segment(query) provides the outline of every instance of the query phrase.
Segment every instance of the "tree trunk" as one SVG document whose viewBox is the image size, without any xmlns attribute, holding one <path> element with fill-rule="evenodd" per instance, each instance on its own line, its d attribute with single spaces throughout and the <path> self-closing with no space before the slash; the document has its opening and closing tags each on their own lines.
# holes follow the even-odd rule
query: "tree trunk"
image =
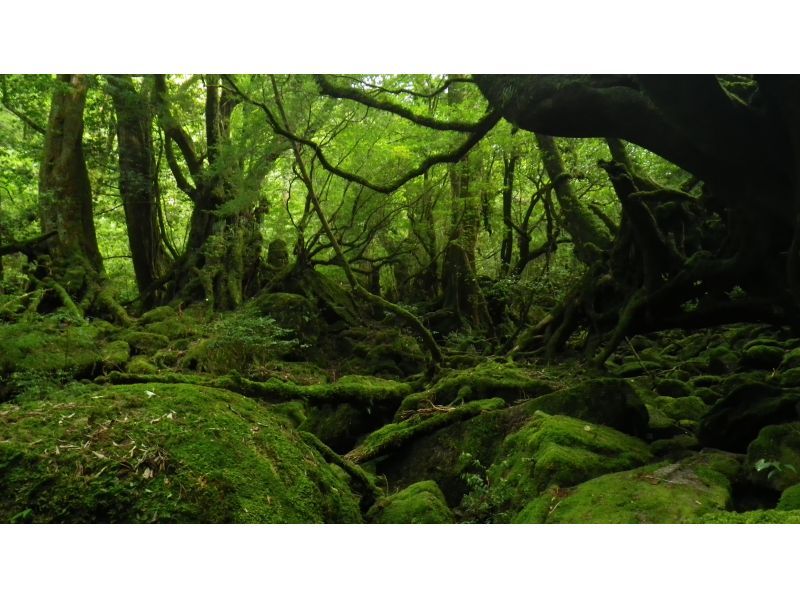
<svg viewBox="0 0 800 598">
<path fill-rule="evenodd" d="M 113 99 L 117 120 L 117 132 L 119 152 L 120 192 L 124 207 L 129 244 L 138 289 L 145 309 L 153 306 L 159 299 L 153 287 L 166 271 L 169 259 L 163 244 L 158 223 L 158 199 L 157 174 L 151 134 L 152 115 L 146 98 L 136 90 L 130 76 L 107 76 L 108 90 Z"/>
</svg>

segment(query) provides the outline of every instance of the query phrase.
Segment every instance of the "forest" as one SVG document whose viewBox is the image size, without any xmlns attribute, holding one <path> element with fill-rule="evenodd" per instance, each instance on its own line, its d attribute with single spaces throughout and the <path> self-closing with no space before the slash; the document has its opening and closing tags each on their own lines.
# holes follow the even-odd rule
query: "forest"
<svg viewBox="0 0 800 598">
<path fill-rule="evenodd" d="M 0 523 L 800 523 L 800 77 L 783 75 L 479 75 L 0 74 Z"/>
</svg>

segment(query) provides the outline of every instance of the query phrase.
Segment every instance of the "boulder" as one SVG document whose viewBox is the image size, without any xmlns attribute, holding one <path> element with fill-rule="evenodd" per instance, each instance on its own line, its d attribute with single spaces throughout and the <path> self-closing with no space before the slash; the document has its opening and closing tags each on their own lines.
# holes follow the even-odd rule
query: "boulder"
<svg viewBox="0 0 800 598">
<path fill-rule="evenodd" d="M 367 520 L 372 523 L 387 524 L 441 524 L 454 522 L 454 516 L 447 504 L 441 490 L 434 481 L 426 480 L 411 485 L 396 493 L 377 501 L 367 513 Z"/>
</svg>

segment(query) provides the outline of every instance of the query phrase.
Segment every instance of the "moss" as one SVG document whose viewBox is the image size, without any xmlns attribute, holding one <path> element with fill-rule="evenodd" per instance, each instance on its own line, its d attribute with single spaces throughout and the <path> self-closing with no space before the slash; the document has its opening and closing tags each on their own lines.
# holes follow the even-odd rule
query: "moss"
<svg viewBox="0 0 800 598">
<path fill-rule="evenodd" d="M 726 509 L 730 503 L 731 497 L 729 480 L 720 470 L 728 472 L 739 464 L 731 456 L 711 456 L 702 454 L 676 464 L 664 463 L 649 465 L 632 470 L 604 475 L 583 483 L 570 491 L 552 492 L 537 499 L 539 505 L 528 505 L 522 512 L 529 518 L 548 509 L 545 518 L 546 523 L 682 523 L 691 521 L 701 515 Z"/>
<path fill-rule="evenodd" d="M 677 356 L 683 361 L 688 361 L 702 353 L 708 348 L 708 335 L 702 332 L 687 336 L 680 340 L 680 349 Z"/>
<path fill-rule="evenodd" d="M 136 356 L 131 359 L 126 368 L 127 372 L 135 374 L 153 374 L 157 373 L 158 369 L 147 357 L 141 356 Z"/>
<path fill-rule="evenodd" d="M 367 514 L 367 519 L 373 523 L 388 524 L 441 524 L 454 522 L 454 517 L 446 502 L 441 490 L 434 481 L 427 480 L 416 483 L 392 495 L 378 501 Z"/>
<path fill-rule="evenodd" d="M 163 335 L 140 331 L 132 330 L 128 330 L 120 335 L 119 339 L 127 342 L 135 354 L 153 355 L 160 349 L 165 348 L 169 343 L 169 338 Z"/>
<path fill-rule="evenodd" d="M 175 309 L 170 306 L 159 306 L 142 314 L 138 322 L 143 325 L 156 322 L 160 322 L 178 317 L 178 314 Z"/>
<path fill-rule="evenodd" d="M 606 473 L 628 469 L 641 465 L 651 458 L 650 450 L 644 442 L 607 427 L 564 416 L 551 416 L 540 412 L 520 430 L 506 438 L 497 459 L 487 472 L 488 484 L 492 494 L 492 500 L 500 512 L 516 512 L 537 495 L 551 485 L 570 486 Z"/>
<path fill-rule="evenodd" d="M 268 407 L 272 413 L 277 417 L 283 418 L 291 427 L 298 428 L 304 423 L 307 418 L 305 402 L 300 401 L 292 401 Z"/>
<path fill-rule="evenodd" d="M 76 384 L 47 400 L 3 405 L 0 418 L 0 520 L 7 521 L 29 508 L 33 522 L 359 522 L 358 498 L 341 478 L 341 471 L 329 465 L 288 426 L 260 404 L 230 392 L 196 386 L 175 384 L 102 388 Z"/>
<path fill-rule="evenodd" d="M 687 383 L 680 380 L 667 378 L 658 381 L 655 386 L 654 390 L 660 395 L 672 397 L 677 397 L 686 396 L 692 394 L 691 388 Z"/>
<path fill-rule="evenodd" d="M 303 361 L 299 362 L 288 362 L 280 360 L 272 360 L 251 368 L 252 379 L 259 381 L 277 380 L 283 382 L 290 382 L 299 385 L 323 384 L 329 382 L 332 373 L 325 370 L 313 363 Z"/>
<path fill-rule="evenodd" d="M 786 369 L 790 369 L 800 367 L 800 347 L 798 347 L 790 350 L 785 353 L 781 363 L 781 368 Z"/>
<path fill-rule="evenodd" d="M 499 398 L 471 402 L 461 406 L 440 411 L 435 410 L 433 415 L 419 413 L 404 421 L 388 424 L 372 433 L 360 444 L 345 456 L 356 464 L 371 460 L 400 448 L 419 437 L 458 421 L 474 417 L 484 411 L 505 408 L 505 401 Z"/>
<path fill-rule="evenodd" d="M 649 445 L 653 453 L 660 457 L 683 458 L 687 456 L 689 452 L 700 450 L 699 442 L 695 436 L 687 434 L 680 434 L 671 438 L 656 440 Z"/>
<path fill-rule="evenodd" d="M 338 453 L 345 453 L 353 448 L 360 437 L 388 422 L 377 414 L 373 417 L 371 409 L 358 408 L 350 404 L 345 404 L 312 406 L 306 409 L 307 415 L 300 429 L 312 433 L 328 446 Z"/>
<path fill-rule="evenodd" d="M 780 491 L 800 482 L 800 422 L 777 425 L 772 425 L 762 428 L 757 437 L 748 447 L 746 466 L 749 479 L 755 484 Z"/>
<path fill-rule="evenodd" d="M 715 375 L 701 375 L 693 378 L 690 381 L 691 386 L 695 391 L 700 388 L 704 388 L 716 386 L 721 384 L 723 380 L 722 376 Z"/>
<path fill-rule="evenodd" d="M 719 392 L 711 388 L 706 388 L 700 387 L 693 390 L 693 395 L 699 397 L 703 402 L 705 404 L 710 406 L 717 402 L 722 396 Z"/>
<path fill-rule="evenodd" d="M 148 324 L 144 327 L 144 331 L 150 333 L 166 337 L 170 340 L 173 340 L 194 337 L 202 333 L 202 327 L 197 323 L 190 321 L 186 318 L 177 317 L 173 319 L 154 322 Z"/>
<path fill-rule="evenodd" d="M 707 513 L 687 522 L 689 523 L 716 524 L 800 524 L 800 510 L 755 510 L 738 513 L 729 511 L 722 511 Z"/>
<path fill-rule="evenodd" d="M 361 372 L 376 375 L 388 375 L 403 377 L 419 373 L 423 370 L 426 364 L 426 355 L 415 338 L 399 331 L 395 328 L 382 328 L 354 327 L 346 330 L 334 340 L 338 354 L 348 356 L 343 365 L 348 371 Z"/>
<path fill-rule="evenodd" d="M 677 421 L 686 420 L 697 421 L 708 411 L 709 407 L 698 396 L 683 396 L 679 397 L 667 396 L 658 396 L 653 400 L 653 404 L 664 413 L 667 417 Z"/>
<path fill-rule="evenodd" d="M 761 337 L 755 338 L 745 343 L 742 347 L 742 351 L 746 352 L 755 347 L 766 347 L 783 349 L 783 342 L 768 336 L 763 336 Z"/>
<path fill-rule="evenodd" d="M 742 353 L 740 359 L 740 365 L 745 368 L 766 369 L 772 369 L 778 367 L 782 362 L 784 355 L 784 350 L 777 346 L 773 346 L 758 344 L 745 349 Z"/>
<path fill-rule="evenodd" d="M 800 386 L 800 367 L 794 367 L 781 373 L 780 378 L 780 385 L 786 387 L 796 387 Z"/>
<path fill-rule="evenodd" d="M 779 510 L 800 510 L 800 483 L 785 488 L 782 493 L 776 508 Z"/>
<path fill-rule="evenodd" d="M 618 377 L 627 378 L 637 377 L 643 375 L 652 374 L 661 370 L 663 366 L 659 363 L 654 361 L 644 361 L 636 359 L 632 359 L 613 369 L 613 373 Z"/>
<path fill-rule="evenodd" d="M 121 369 L 130 358 L 130 347 L 126 341 L 117 340 L 109 343 L 102 348 L 101 353 L 104 369 Z"/>
<path fill-rule="evenodd" d="M 435 405 L 446 405 L 452 403 L 459 397 L 465 400 L 478 400 L 493 397 L 500 397 L 510 402 L 538 396 L 553 391 L 553 386 L 542 381 L 530 371 L 511 364 L 487 361 L 471 369 L 447 373 L 430 388 L 424 391 L 409 395 L 401 404 L 398 414 Z"/>
<path fill-rule="evenodd" d="M 795 420 L 797 416 L 796 408 L 800 400 L 800 395 L 784 390 L 779 387 L 761 383 L 748 382 L 737 387 L 726 396 L 715 403 L 699 422 L 698 437 L 704 445 L 737 452 L 745 452 L 750 443 L 764 426 Z"/>
<path fill-rule="evenodd" d="M 84 322 L 78 322 L 51 317 L 34 319 L 17 323 L 0 325 L 0 375 L 9 374 L 16 371 L 39 372 L 68 372 L 77 376 L 86 376 L 97 370 L 102 358 L 99 348 L 99 332 L 97 328 Z"/>
<path fill-rule="evenodd" d="M 280 327 L 291 331 L 305 343 L 315 343 L 319 337 L 322 327 L 317 311 L 311 301 L 305 297 L 291 293 L 263 293 L 255 298 L 245 306 L 246 310 L 274 319 Z"/>
</svg>

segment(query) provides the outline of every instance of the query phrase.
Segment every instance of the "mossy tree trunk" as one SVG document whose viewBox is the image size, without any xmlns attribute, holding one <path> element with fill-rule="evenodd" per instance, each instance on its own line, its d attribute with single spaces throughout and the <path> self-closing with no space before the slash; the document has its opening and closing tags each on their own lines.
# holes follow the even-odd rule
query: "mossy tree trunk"
<svg viewBox="0 0 800 598">
<path fill-rule="evenodd" d="M 120 178 L 119 184 L 125 215 L 128 238 L 136 281 L 143 307 L 147 309 L 160 301 L 161 295 L 154 285 L 167 271 L 170 259 L 162 239 L 159 223 L 158 175 L 153 147 L 152 132 L 153 116 L 145 89 L 138 92 L 131 77 L 126 75 L 106 76 L 108 90 L 113 100 L 116 114 Z"/>
</svg>

